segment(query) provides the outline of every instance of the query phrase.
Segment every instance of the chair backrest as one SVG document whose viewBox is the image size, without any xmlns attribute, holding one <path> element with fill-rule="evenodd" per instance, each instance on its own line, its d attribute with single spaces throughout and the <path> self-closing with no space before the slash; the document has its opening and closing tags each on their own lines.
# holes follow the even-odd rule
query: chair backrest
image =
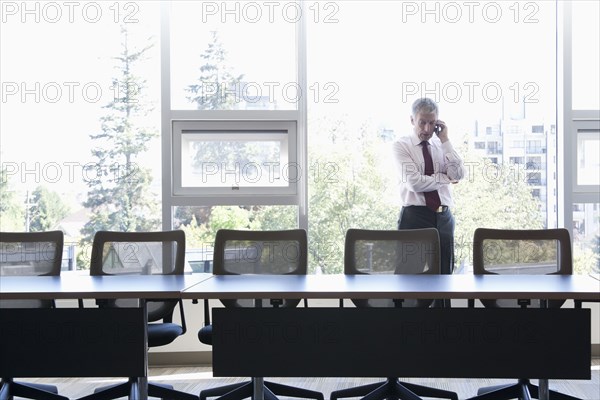
<svg viewBox="0 0 600 400">
<path fill-rule="evenodd" d="M 440 241 L 438 231 L 434 228 L 425 228 L 423 229 L 385 230 L 350 229 L 346 232 L 344 259 L 344 274 L 440 274 Z M 428 307 L 433 300 L 398 299 L 382 300 L 368 300 L 352 299 L 356 306 L 363 307 L 390 307 L 399 306 L 399 300 L 402 300 L 402 307 Z"/>
<path fill-rule="evenodd" d="M 60 276 L 64 239 L 64 235 L 62 231 L 48 231 L 44 232 L 0 232 L 0 276 Z M 50 300 L 33 300 L 6 300 L 0 301 L 0 307 L 44 308 L 53 306 L 54 302 Z"/>
<path fill-rule="evenodd" d="M 568 275 L 572 274 L 572 261 L 571 238 L 568 230 L 563 228 L 538 230 L 519 230 L 479 228 L 475 230 L 473 244 L 473 274 L 541 275 L 546 274 L 557 274 Z M 486 307 L 520 307 L 517 300 L 481 300 Z M 548 305 L 552 307 L 560 307 L 565 301 L 551 300 Z M 534 301 L 531 305 L 539 306 L 539 301 Z"/>
<path fill-rule="evenodd" d="M 214 245 L 213 274 L 218 275 L 247 274 L 284 275 L 282 274 L 307 274 L 307 235 L 305 229 L 296 229 L 271 231 L 222 229 L 217 232 Z M 225 306 L 234 307 L 252 307 L 256 305 L 254 299 L 226 300 L 220 300 Z M 285 300 L 281 306 L 288 307 L 295 307 L 301 300 Z M 267 307 L 272 306 L 268 299 L 262 302 L 262 306 Z"/>
<path fill-rule="evenodd" d="M 172 231 L 134 232 L 99 231 L 94 235 L 90 268 L 90 275 L 180 275 L 184 274 L 185 256 L 185 232 L 180 230 Z M 149 321 L 156 321 L 165 318 L 169 319 L 178 300 L 168 300 L 164 301 L 152 301 L 147 304 Z M 122 307 L 131 306 L 131 301 L 119 299 L 112 302 L 112 306 L 118 306 Z"/>
</svg>

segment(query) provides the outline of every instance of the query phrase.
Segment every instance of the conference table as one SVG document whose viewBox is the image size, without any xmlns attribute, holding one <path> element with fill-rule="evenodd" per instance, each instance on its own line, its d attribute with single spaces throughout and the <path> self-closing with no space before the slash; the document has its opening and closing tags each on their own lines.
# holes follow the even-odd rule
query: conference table
<svg viewBox="0 0 600 400">
<path fill-rule="evenodd" d="M 549 399 L 548 379 L 590 379 L 591 338 L 590 309 L 495 309 L 473 308 L 423 309 L 328 308 L 309 307 L 284 309 L 259 308 L 243 309 L 213 308 L 213 373 L 217 376 L 344 376 L 458 377 L 463 378 L 486 377 L 511 378 L 536 377 L 540 378 L 540 399 Z M 596 301 L 600 300 L 600 282 L 587 276 L 531 275 L 356 275 L 352 276 L 338 275 L 224 275 L 205 280 L 181 292 L 184 299 L 216 298 L 225 299 L 385 299 L 393 298 L 414 299 L 534 299 Z M 261 377 L 254 379 L 254 398 L 263 398 Z"/>
<path fill-rule="evenodd" d="M 82 308 L 22 309 L 0 308 L 0 378 L 59 377 L 138 377 L 132 386 L 131 398 L 147 399 L 148 349 L 146 299 L 179 299 L 183 290 L 211 277 L 211 274 L 175 275 L 96 276 L 63 274 L 62 276 L 0 276 L 0 300 L 47 299 L 65 300 L 74 299 L 131 299 L 140 300 L 139 307 L 127 308 Z"/>
<path fill-rule="evenodd" d="M 524 364 L 516 357 L 511 365 L 500 365 L 488 372 L 504 377 L 529 371 L 540 372 L 540 398 L 548 398 L 547 379 L 590 379 L 590 313 L 588 309 L 563 309 L 497 310 L 478 308 L 421 309 L 370 309 L 327 307 L 283 309 L 258 308 L 240 309 L 216 307 L 213 311 L 213 369 L 216 376 L 389 376 L 381 372 L 400 373 L 396 376 L 447 377 L 476 377 L 486 373 L 490 363 L 469 368 L 468 356 L 475 363 L 482 361 L 481 353 L 487 351 L 486 362 L 503 354 L 508 346 L 515 355 L 520 349 L 541 358 L 536 362 Z M 531 299 L 600 301 L 600 282 L 587 276 L 562 276 L 384 275 L 307 275 L 227 275 L 194 274 L 179 276 L 112 276 L 0 277 L 0 300 L 32 299 L 140 299 L 142 307 L 132 309 L 62 308 L 43 310 L 35 318 L 45 318 L 32 323 L 18 316 L 26 311 L 8 314 L 6 309 L 0 309 L 1 327 L 14 325 L 5 318 L 19 318 L 20 328 L 34 331 L 17 339 L 18 345 L 1 342 L 3 356 L 0 362 L 0 376 L 20 377 L 89 376 L 139 376 L 137 393 L 142 400 L 147 396 L 147 349 L 145 300 L 165 298 L 202 299 L 357 299 L 361 298 L 448 299 Z M 72 366 L 91 365 L 88 353 L 102 339 L 89 333 L 100 324 L 99 319 L 114 324 L 123 323 L 118 335 L 110 337 L 102 355 L 97 349 L 95 356 L 103 358 L 105 367 L 89 370 Z M 36 347 L 36 342 L 57 341 L 62 334 L 72 341 L 46 355 L 48 348 Z M 262 380 L 257 378 L 254 397 L 262 399 Z M 56 311 L 72 312 L 61 327 Z M 23 350 L 35 359 L 42 357 L 40 362 L 22 362 Z M 2 335 L 17 335 L 21 332 L 2 328 Z M 435 361 L 419 362 L 423 355 L 435 356 Z M 555 345 L 570 354 L 558 357 Z M 83 332 L 90 336 L 85 340 L 72 340 Z M 78 319 L 84 320 L 83 327 L 74 328 Z M 396 362 L 380 362 L 383 355 Z M 129 366 L 120 351 L 128 352 Z M 452 358 L 462 350 L 461 360 Z M 370 337 L 364 333 L 371 332 L 380 336 Z M 112 314 L 127 309 L 123 315 Z M 558 364 L 563 366 L 558 370 L 552 368 Z"/>
</svg>

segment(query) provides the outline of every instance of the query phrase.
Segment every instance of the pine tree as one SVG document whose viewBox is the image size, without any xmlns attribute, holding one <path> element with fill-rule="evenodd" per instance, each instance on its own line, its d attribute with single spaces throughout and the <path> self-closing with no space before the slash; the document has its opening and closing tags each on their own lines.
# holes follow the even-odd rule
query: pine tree
<svg viewBox="0 0 600 400">
<path fill-rule="evenodd" d="M 49 190 L 43 186 L 39 186 L 32 192 L 32 205 L 29 211 L 30 215 L 29 227 L 29 231 L 45 231 L 53 229 L 59 221 L 68 215 L 69 211 L 68 205 L 64 203 L 59 194 Z"/>
<path fill-rule="evenodd" d="M 25 214 L 23 205 L 17 198 L 16 192 L 13 189 L 9 181 L 9 176 L 6 169 L 2 168 L 0 171 L 0 231 L 20 231 L 24 229 Z"/>
<path fill-rule="evenodd" d="M 227 53 L 222 44 L 216 31 L 211 31 L 212 37 L 207 49 L 200 56 L 204 62 L 200 67 L 200 76 L 197 83 L 188 86 L 187 90 L 190 94 L 187 98 L 192 103 L 196 103 L 198 110 L 225 110 L 234 108 L 237 101 L 236 96 L 240 88 L 240 82 L 244 75 L 234 77 L 232 73 L 232 69 L 227 63 Z"/>
<path fill-rule="evenodd" d="M 158 229 L 160 221 L 160 211 L 157 198 L 150 191 L 151 178 L 150 170 L 139 165 L 136 161 L 138 156 L 147 151 L 149 142 L 158 135 L 157 130 L 143 126 L 143 120 L 152 110 L 152 106 L 143 98 L 147 83 L 133 72 L 139 62 L 144 60 L 145 54 L 154 44 L 138 49 L 132 49 L 128 42 L 128 32 L 126 28 L 121 28 L 123 40 L 121 54 L 115 58 L 118 77 L 113 80 L 114 87 L 118 87 L 118 95 L 106 106 L 107 114 L 100 118 L 101 132 L 89 136 L 98 144 L 91 152 L 97 163 L 87 172 L 89 190 L 84 206 L 91 209 L 92 217 L 82 230 L 83 241 L 90 241 L 97 230 L 144 231 Z"/>
</svg>

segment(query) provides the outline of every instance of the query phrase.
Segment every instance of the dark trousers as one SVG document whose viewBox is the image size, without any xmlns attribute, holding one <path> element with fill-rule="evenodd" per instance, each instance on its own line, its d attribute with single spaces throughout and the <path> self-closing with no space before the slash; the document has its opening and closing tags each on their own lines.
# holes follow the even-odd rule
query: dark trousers
<svg viewBox="0 0 600 400">
<path fill-rule="evenodd" d="M 454 235 L 455 223 L 454 218 L 449 208 L 446 211 L 437 213 L 432 211 L 425 206 L 409 206 L 402 207 L 398 223 L 398 229 L 437 228 L 440 238 L 440 250 L 441 274 L 452 274 L 454 267 Z M 442 302 L 436 301 L 435 306 L 441 306 Z M 444 302 L 446 306 L 449 306 L 449 300 Z"/>
</svg>

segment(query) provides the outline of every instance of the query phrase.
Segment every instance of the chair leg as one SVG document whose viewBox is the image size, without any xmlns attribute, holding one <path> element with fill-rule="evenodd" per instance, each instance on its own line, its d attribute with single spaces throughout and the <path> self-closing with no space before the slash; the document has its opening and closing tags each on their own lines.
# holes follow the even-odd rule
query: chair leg
<svg viewBox="0 0 600 400">
<path fill-rule="evenodd" d="M 0 399 L 11 399 L 16 396 L 30 399 L 49 400 L 68 400 L 67 397 L 59 395 L 56 387 L 52 385 L 35 384 L 19 382 L 15 382 L 11 379 L 2 379 L 0 391 Z"/>
<path fill-rule="evenodd" d="M 572 396 L 559 392 L 553 390 L 549 390 L 549 399 L 552 400 L 582 400 L 582 399 Z M 533 384 L 529 383 L 528 388 L 532 398 L 539 399 L 539 387 Z"/>
<path fill-rule="evenodd" d="M 458 400 L 458 394 L 454 392 L 420 385 L 404 382 L 398 382 L 397 384 L 405 387 L 416 394 L 421 397 L 443 398 L 447 398 L 451 400 Z"/>
<path fill-rule="evenodd" d="M 188 393 L 176 390 L 170 385 L 159 384 L 153 383 L 148 383 L 148 395 L 152 397 L 158 397 L 163 399 L 176 400 L 198 400 L 198 396 Z"/>
<path fill-rule="evenodd" d="M 301 388 L 285 385 L 278 383 L 267 381 L 264 382 L 265 387 L 272 391 L 276 396 L 282 396 L 309 399 L 324 400 L 323 394 L 319 392 Z"/>
<path fill-rule="evenodd" d="M 337 400 L 341 398 L 356 397 L 363 397 L 380 387 L 386 385 L 385 381 L 376 383 L 343 389 L 331 392 L 330 396 L 330 400 Z"/>
<path fill-rule="evenodd" d="M 355 397 L 362 397 L 362 400 L 381 400 L 391 398 L 406 400 L 421 400 L 420 396 L 438 398 L 447 398 L 451 400 L 458 400 L 458 395 L 454 392 L 409 383 L 401 382 L 396 378 L 389 378 L 383 382 L 356 387 L 335 391 L 331 393 L 331 400 L 337 400 L 338 398 Z"/>
<path fill-rule="evenodd" d="M 89 395 L 80 398 L 77 400 L 111 400 L 116 399 L 122 397 L 130 397 L 133 390 L 138 381 L 134 379 L 130 379 L 128 382 L 122 383 L 100 388 L 95 389 L 95 392 Z"/>
<path fill-rule="evenodd" d="M 478 391 L 478 395 L 467 400 L 507 400 L 517 398 L 520 400 L 528 400 L 532 398 L 539 399 L 539 387 L 533 384 L 527 379 L 519 379 L 518 383 L 513 384 L 493 386 L 481 388 Z M 550 400 L 581 400 L 579 398 L 551 390 L 549 392 Z"/>
<path fill-rule="evenodd" d="M 482 393 L 467 400 L 506 400 L 518 398 L 522 395 L 521 385 L 517 384 L 513 385 L 504 385 L 494 390 L 487 391 L 487 390 L 482 391 Z"/>
<path fill-rule="evenodd" d="M 252 397 L 253 391 L 253 386 L 252 382 L 249 382 L 217 398 L 217 400 L 240 400 L 246 398 Z"/>
<path fill-rule="evenodd" d="M 201 391 L 199 397 L 200 400 L 205 400 L 210 397 L 220 397 L 225 395 L 236 390 L 241 389 L 249 385 L 251 388 L 252 382 L 242 382 L 213 388 L 206 389 Z M 245 397 L 239 397 L 240 400 Z"/>
</svg>

